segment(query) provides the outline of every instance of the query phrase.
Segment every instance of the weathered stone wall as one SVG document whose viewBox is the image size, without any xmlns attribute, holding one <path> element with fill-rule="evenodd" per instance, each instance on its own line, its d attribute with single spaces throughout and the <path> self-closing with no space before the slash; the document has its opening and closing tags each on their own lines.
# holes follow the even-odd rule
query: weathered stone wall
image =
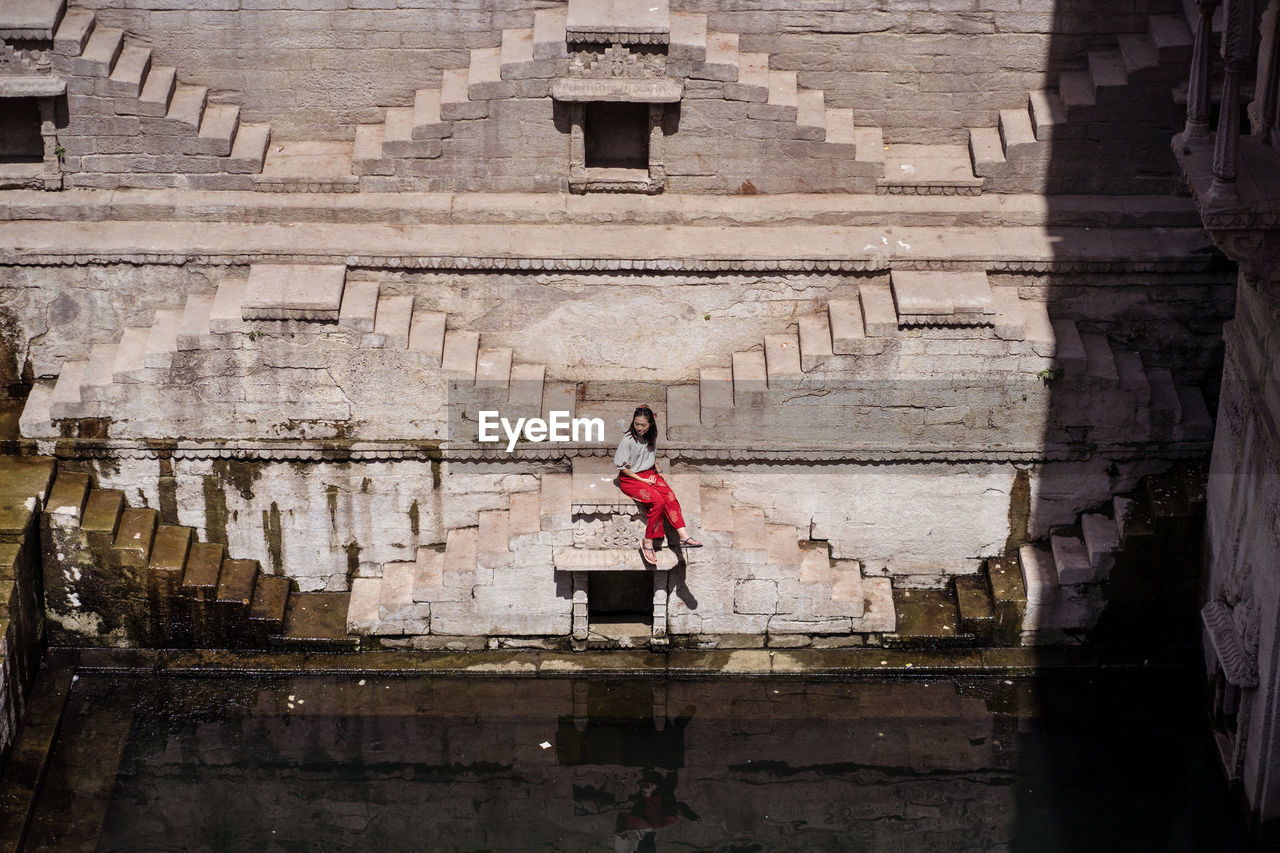
<svg viewBox="0 0 1280 853">
<path fill-rule="evenodd" d="M 1280 599 L 1280 577 L 1275 560 L 1280 550 L 1280 401 L 1275 366 L 1280 358 L 1275 332 L 1279 318 L 1275 294 L 1264 295 L 1242 279 L 1236 319 L 1226 328 L 1227 345 L 1218 422 L 1207 493 L 1207 514 L 1209 577 L 1205 600 L 1227 606 L 1244 652 L 1256 662 L 1259 683 L 1253 698 L 1250 725 L 1236 735 L 1247 740 L 1242 782 L 1258 819 L 1271 822 L 1280 816 L 1280 785 L 1276 785 L 1276 683 L 1280 653 L 1280 615 L 1273 603 Z"/>
<path fill-rule="evenodd" d="M 1091 0 L 1065 4 L 1044 0 L 938 0 L 908 4 L 885 0 L 797 9 L 795 3 L 734 0 L 694 0 L 672 4 L 675 10 L 706 13 L 710 30 L 741 34 L 740 50 L 771 53 L 771 68 L 799 71 L 799 85 L 826 91 L 827 106 L 853 108 L 856 124 L 882 126 L 889 142 L 964 142 L 966 126 L 994 126 L 998 109 L 1024 106 L 1028 89 L 1042 88 L 1061 67 L 1083 67 L 1083 50 L 1124 32 L 1145 33 L 1148 12 L 1174 12 L 1178 4 L 1164 0 L 1105 6 Z M 351 138 L 356 124 L 380 122 L 387 106 L 411 106 L 415 89 L 439 86 L 442 69 L 467 67 L 469 48 L 498 46 L 503 27 L 532 27 L 533 10 L 554 3 L 416 0 L 150 0 L 123 7 L 111 0 L 88 0 L 77 5 L 95 9 L 104 23 L 121 27 L 152 46 L 156 63 L 177 66 L 182 80 L 210 87 L 212 98 L 242 104 L 246 121 L 270 121 L 279 139 Z"/>
</svg>

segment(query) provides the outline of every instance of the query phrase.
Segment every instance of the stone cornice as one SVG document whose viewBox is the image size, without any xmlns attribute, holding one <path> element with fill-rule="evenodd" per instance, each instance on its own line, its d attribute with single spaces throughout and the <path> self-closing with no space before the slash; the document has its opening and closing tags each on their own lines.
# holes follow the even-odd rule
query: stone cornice
<svg viewBox="0 0 1280 853">
<path fill-rule="evenodd" d="M 554 463 L 578 458 L 612 456 L 612 448 L 564 445 L 534 449 L 519 448 L 510 453 L 486 445 L 438 445 L 432 442 L 234 441 L 177 441 L 149 442 L 101 439 L 22 440 L 23 449 L 66 459 L 178 459 L 193 460 L 246 459 L 267 461 L 336 462 L 443 461 L 521 464 Z M 1201 458 L 1211 450 L 1210 442 L 1152 443 L 1137 445 L 1103 445 L 1086 450 L 1078 445 L 1051 445 L 1044 447 L 854 447 L 835 449 L 809 448 L 762 450 L 752 448 L 664 445 L 661 453 L 669 462 L 718 464 L 817 465 L 885 463 L 1011 463 L 1026 464 L 1087 458 Z"/>
</svg>

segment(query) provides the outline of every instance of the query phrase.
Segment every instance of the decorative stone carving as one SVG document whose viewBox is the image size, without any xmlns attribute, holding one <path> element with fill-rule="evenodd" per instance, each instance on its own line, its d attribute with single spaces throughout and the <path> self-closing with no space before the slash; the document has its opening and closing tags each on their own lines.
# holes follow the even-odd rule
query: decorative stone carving
<svg viewBox="0 0 1280 853">
<path fill-rule="evenodd" d="M 8 75 L 49 74 L 52 67 L 49 49 L 25 48 L 19 48 L 9 44 L 4 44 L 0 49 L 0 74 Z"/>
<path fill-rule="evenodd" d="M 666 75 L 666 55 L 652 50 L 634 50 L 620 44 L 613 44 L 602 51 L 586 49 L 576 51 L 569 61 L 568 72 L 571 77 L 630 78 L 660 78 Z"/>
<path fill-rule="evenodd" d="M 573 510 L 573 539 L 575 547 L 593 549 L 637 548 L 641 545 L 644 528 L 644 518 L 638 508 L 621 506 L 594 506 L 574 505 Z"/>
</svg>

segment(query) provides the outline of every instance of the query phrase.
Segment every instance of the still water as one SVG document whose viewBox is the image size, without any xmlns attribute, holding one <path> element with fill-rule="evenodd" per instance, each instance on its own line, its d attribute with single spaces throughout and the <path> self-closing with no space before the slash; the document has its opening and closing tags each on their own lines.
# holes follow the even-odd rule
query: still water
<svg viewBox="0 0 1280 853">
<path fill-rule="evenodd" d="M 638 851 L 1214 851 L 1234 848 L 1227 803 L 1192 677 L 1166 671 L 1016 679 L 993 677 L 892 680 L 687 680 L 455 679 L 424 677 L 132 678 L 80 675 L 75 682 L 26 841 L 28 850 L 170 851 Z"/>
</svg>

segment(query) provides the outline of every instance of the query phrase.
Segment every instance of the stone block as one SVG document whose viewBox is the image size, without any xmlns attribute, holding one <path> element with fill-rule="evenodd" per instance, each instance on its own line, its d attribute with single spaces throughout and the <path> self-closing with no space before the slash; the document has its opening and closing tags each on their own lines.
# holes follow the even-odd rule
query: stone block
<svg viewBox="0 0 1280 853">
<path fill-rule="evenodd" d="M 1092 582 L 1096 580 L 1094 568 L 1091 564 L 1084 543 L 1077 537 L 1066 534 L 1053 534 L 1051 538 L 1051 550 L 1059 585 L 1067 585 Z"/>
<path fill-rule="evenodd" d="M 370 635 L 377 632 L 380 620 L 381 578 L 355 578 L 351 584 L 351 594 L 346 619 L 346 629 L 349 634 Z"/>
<path fill-rule="evenodd" d="M 245 320 L 322 320 L 335 321 L 339 320 L 346 270 L 344 265 L 290 264 L 255 264 L 250 267 L 249 278 L 241 304 L 241 317 Z"/>
<path fill-rule="evenodd" d="M 899 322 L 898 313 L 895 309 L 893 297 L 888 286 L 881 284 L 865 283 L 859 286 L 859 298 L 866 335 L 870 337 L 884 337 L 896 334 Z"/>
<path fill-rule="evenodd" d="M 858 354 L 866 335 L 861 301 L 849 300 L 831 300 L 828 304 L 828 315 L 831 333 L 833 351 L 837 354 Z"/>
<path fill-rule="evenodd" d="M 537 491 L 512 493 L 510 502 L 509 531 L 512 537 L 531 535 L 537 535 L 541 530 L 541 493 Z"/>
<path fill-rule="evenodd" d="M 777 582 L 772 580 L 740 580 L 735 583 L 734 604 L 735 613 L 750 615 L 771 615 L 777 612 L 778 600 Z"/>
<path fill-rule="evenodd" d="M 570 528 L 572 524 L 572 475 L 548 473 L 541 476 L 540 501 L 541 530 L 561 530 Z"/>
</svg>

